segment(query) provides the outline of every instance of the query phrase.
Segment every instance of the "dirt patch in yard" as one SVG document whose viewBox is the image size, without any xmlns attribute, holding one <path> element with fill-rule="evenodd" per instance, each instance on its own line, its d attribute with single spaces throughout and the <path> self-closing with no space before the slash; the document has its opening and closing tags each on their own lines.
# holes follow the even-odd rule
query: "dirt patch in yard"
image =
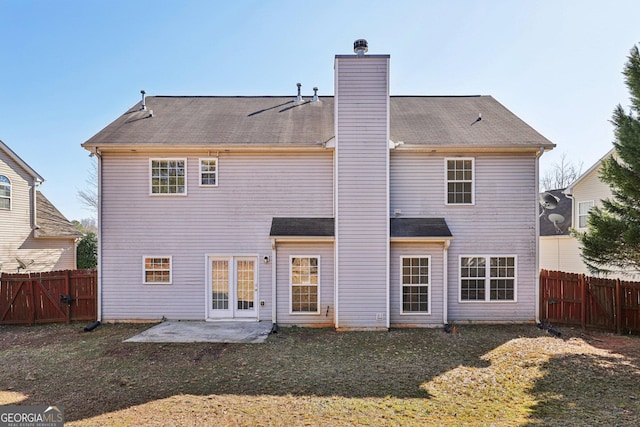
<svg viewBox="0 0 640 427">
<path fill-rule="evenodd" d="M 0 372 L 0 404 L 62 405 L 70 425 L 122 425 L 137 424 L 158 425 L 437 425 L 529 425 L 634 425 L 640 417 L 640 338 L 592 333 L 565 327 L 559 339 L 531 325 L 490 326 L 486 325 L 458 325 L 454 335 L 438 330 L 393 330 L 389 332 L 337 332 L 331 329 L 284 328 L 261 344 L 224 344 L 202 343 L 178 344 L 130 343 L 122 342 L 150 326 L 136 324 L 103 325 L 89 333 L 81 332 L 84 325 L 43 325 L 31 327 L 0 326 L 0 357 L 5 367 Z"/>
</svg>

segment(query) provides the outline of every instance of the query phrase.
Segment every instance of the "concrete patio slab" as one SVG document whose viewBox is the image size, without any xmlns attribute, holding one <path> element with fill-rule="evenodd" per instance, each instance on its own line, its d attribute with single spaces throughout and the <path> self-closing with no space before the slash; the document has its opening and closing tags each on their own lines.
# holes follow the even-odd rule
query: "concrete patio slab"
<svg viewBox="0 0 640 427">
<path fill-rule="evenodd" d="M 233 322 L 175 321 L 167 321 L 154 326 L 147 330 L 123 342 L 185 343 L 202 342 L 221 343 L 263 343 L 271 331 L 272 326 L 271 322 Z"/>
</svg>

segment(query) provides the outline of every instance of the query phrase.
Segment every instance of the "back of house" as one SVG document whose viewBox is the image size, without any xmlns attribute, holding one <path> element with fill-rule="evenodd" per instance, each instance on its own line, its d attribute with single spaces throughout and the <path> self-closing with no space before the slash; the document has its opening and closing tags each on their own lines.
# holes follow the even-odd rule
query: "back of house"
<svg viewBox="0 0 640 427">
<path fill-rule="evenodd" d="M 341 329 L 385 330 L 391 327 L 433 327 L 453 321 L 533 321 L 537 315 L 537 227 L 538 211 L 537 178 L 539 156 L 554 145 L 490 96 L 389 96 L 389 55 L 368 55 L 365 41 L 357 40 L 353 55 L 335 55 L 335 95 L 293 93 L 289 96 L 201 97 L 146 97 L 82 145 L 99 158 L 100 318 L 107 321 L 176 319 L 268 321 L 284 325 L 329 326 Z"/>
</svg>

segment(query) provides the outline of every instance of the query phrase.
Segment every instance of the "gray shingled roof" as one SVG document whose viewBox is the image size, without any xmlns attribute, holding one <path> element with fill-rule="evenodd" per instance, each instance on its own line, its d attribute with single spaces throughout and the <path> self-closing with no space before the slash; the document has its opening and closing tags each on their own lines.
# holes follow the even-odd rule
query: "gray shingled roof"
<svg viewBox="0 0 640 427">
<path fill-rule="evenodd" d="M 140 110 L 140 102 L 82 145 L 88 148 L 95 146 L 105 148 L 109 146 L 154 145 L 162 146 L 268 144 L 319 145 L 334 138 L 334 97 L 321 97 L 319 102 L 311 102 L 308 98 L 301 102 L 295 102 L 294 97 L 240 97 L 156 96 L 146 98 L 147 110 Z M 554 145 L 490 96 L 392 96 L 390 100 L 391 140 L 408 144 L 431 146 L 511 147 L 550 147 Z M 482 120 L 472 125 L 481 112 Z"/>
<path fill-rule="evenodd" d="M 275 237 L 334 237 L 334 218 L 317 218 L 273 217 L 271 227 L 270 236 Z"/>
<path fill-rule="evenodd" d="M 37 238 L 79 238 L 83 235 L 74 227 L 72 223 L 68 221 L 42 193 L 38 191 L 36 200 L 37 204 L 36 206 L 37 224 L 39 228 L 35 230 L 34 236 Z"/>
<path fill-rule="evenodd" d="M 392 238 L 399 238 L 408 237 L 412 238 L 421 237 L 439 237 L 450 238 L 452 235 L 444 218 L 391 218 L 390 223 L 390 234 Z"/>
</svg>

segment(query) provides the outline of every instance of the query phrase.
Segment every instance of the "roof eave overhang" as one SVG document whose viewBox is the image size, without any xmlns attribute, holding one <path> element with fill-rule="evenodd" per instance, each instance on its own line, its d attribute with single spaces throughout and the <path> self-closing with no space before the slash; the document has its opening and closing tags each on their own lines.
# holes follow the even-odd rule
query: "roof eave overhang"
<svg viewBox="0 0 640 427">
<path fill-rule="evenodd" d="M 269 237 L 277 242 L 292 242 L 296 243 L 317 242 L 334 242 L 335 238 L 334 236 L 271 236 Z"/>
<path fill-rule="evenodd" d="M 214 143 L 208 144 L 184 145 L 158 144 L 116 144 L 108 143 L 104 144 L 96 143 L 85 143 L 80 146 L 91 152 L 97 150 L 101 153 L 129 154 L 134 153 L 173 153 L 180 152 L 198 154 L 214 155 L 216 153 L 246 152 L 322 152 L 335 148 L 322 143 L 304 144 L 218 144 Z"/>
<path fill-rule="evenodd" d="M 453 153 L 457 154 L 464 153 L 523 153 L 539 154 L 540 150 L 548 151 L 553 149 L 557 145 L 553 144 L 543 144 L 522 146 L 508 145 L 510 146 L 500 145 L 485 145 L 481 146 L 465 145 L 434 145 L 412 144 L 405 143 L 391 150 L 393 151 L 404 152 L 420 152 L 438 154 L 444 154 Z"/>
<path fill-rule="evenodd" d="M 389 240 L 393 243 L 399 243 L 397 242 L 406 243 L 442 243 L 453 240 L 453 236 L 442 236 L 430 237 L 424 236 L 402 237 L 395 237 L 391 236 Z"/>
</svg>

